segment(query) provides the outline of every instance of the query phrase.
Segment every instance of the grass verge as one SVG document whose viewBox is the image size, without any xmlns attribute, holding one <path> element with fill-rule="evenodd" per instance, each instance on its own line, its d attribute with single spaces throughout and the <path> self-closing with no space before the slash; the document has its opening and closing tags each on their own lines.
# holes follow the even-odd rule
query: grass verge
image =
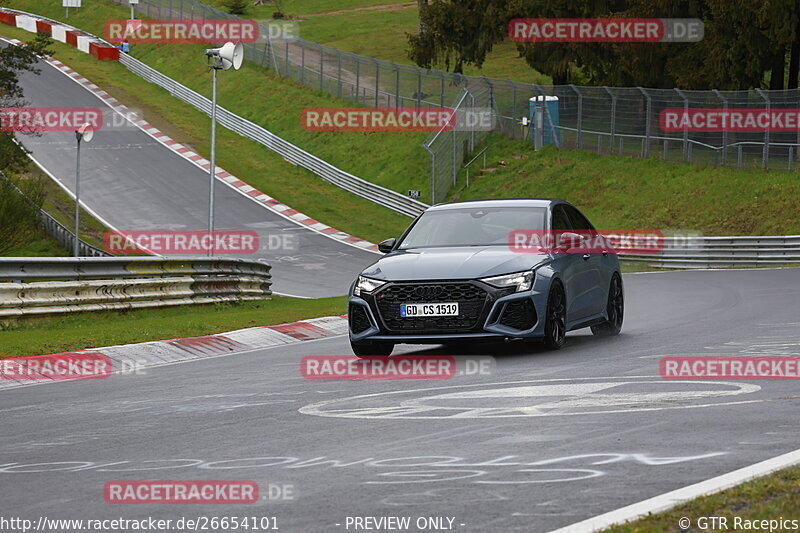
<svg viewBox="0 0 800 533">
<path fill-rule="evenodd" d="M 772 520 L 800 520 L 800 468 L 791 468 L 713 495 L 702 497 L 668 511 L 635 521 L 625 525 L 611 527 L 604 532 L 609 533 L 655 533 L 697 531 L 735 531 L 762 530 L 770 531 L 769 527 L 752 527 L 734 523 L 735 517 L 749 521 Z M 698 526 L 698 520 L 704 517 L 727 517 L 727 528 L 712 528 L 709 520 L 707 529 Z M 688 518 L 691 524 L 691 528 L 681 528 L 678 524 L 682 518 Z M 790 525 L 789 529 L 778 527 L 770 530 L 775 532 L 797 530 Z"/>
<path fill-rule="evenodd" d="M 714 168 L 655 159 L 600 155 L 580 150 L 559 150 L 549 147 L 535 153 L 525 144 L 494 134 L 489 141 L 486 170 L 474 163 L 469 187 L 462 175 L 457 186 L 451 192 L 449 200 L 518 197 L 549 197 L 566 199 L 580 208 L 599 229 L 645 229 L 698 230 L 707 235 L 755 235 L 800 234 L 800 219 L 796 216 L 800 187 L 797 173 L 777 171 Z"/>
<path fill-rule="evenodd" d="M 181 306 L 171 308 L 81 313 L 60 316 L 28 318 L 0 327 L 0 357 L 49 354 L 121 344 L 206 335 L 250 327 L 271 325 L 315 317 L 340 315 L 346 312 L 346 296 L 320 299 L 298 299 L 274 296 L 271 300 L 205 305 Z"/>
</svg>

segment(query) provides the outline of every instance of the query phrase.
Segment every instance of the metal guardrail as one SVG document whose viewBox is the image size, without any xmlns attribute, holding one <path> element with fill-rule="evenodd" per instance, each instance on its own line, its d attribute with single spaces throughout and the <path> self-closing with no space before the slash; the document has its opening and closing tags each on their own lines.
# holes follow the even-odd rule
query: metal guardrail
<svg viewBox="0 0 800 533">
<path fill-rule="evenodd" d="M 290 163 L 305 168 L 321 178 L 347 191 L 406 216 L 415 217 L 424 211 L 429 205 L 363 179 L 344 171 L 325 161 L 307 152 L 260 126 L 218 105 L 217 110 L 217 120 L 219 124 L 240 135 L 257 142 L 280 155 Z M 212 101 L 127 54 L 120 54 L 120 63 L 137 75 L 149 82 L 164 88 L 177 98 L 191 105 L 210 117 Z M 3 11 L 27 15 L 56 24 L 67 26 L 66 24 L 35 14 L 3 7 Z M 82 32 L 108 44 L 105 40 L 82 30 Z"/>
<path fill-rule="evenodd" d="M 669 269 L 743 267 L 772 266 L 781 265 L 800 264 L 800 235 L 784 236 L 731 236 L 709 237 L 664 237 L 665 246 L 662 252 L 642 254 L 622 253 L 618 257 L 623 261 L 645 263 L 653 267 Z"/>
<path fill-rule="evenodd" d="M 407 216 L 415 217 L 429 207 L 423 203 L 350 174 L 307 152 L 256 124 L 220 106 L 217 106 L 217 120 L 219 124 L 238 134 L 261 144 L 280 155 L 291 163 L 305 168 L 320 177 L 352 193 Z M 210 117 L 212 101 L 127 54 L 121 54 L 120 63 L 142 78 L 167 90 L 175 97 L 189 104 Z"/>
<path fill-rule="evenodd" d="M 0 258 L 0 298 L 0 318 L 99 310 L 126 309 L 262 299 L 271 296 L 271 267 L 266 263 L 236 259 L 206 258 L 105 257 L 101 258 Z"/>
</svg>

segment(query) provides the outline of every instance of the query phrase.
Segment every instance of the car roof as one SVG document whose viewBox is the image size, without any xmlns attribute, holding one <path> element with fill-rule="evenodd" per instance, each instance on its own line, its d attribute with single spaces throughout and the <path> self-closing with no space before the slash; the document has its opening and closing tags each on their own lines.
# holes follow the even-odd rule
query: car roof
<svg viewBox="0 0 800 533">
<path fill-rule="evenodd" d="M 460 209 L 474 207 L 548 207 L 557 204 L 567 204 L 569 203 L 561 199 L 545 198 L 508 198 L 504 199 L 489 199 L 464 201 L 440 204 L 437 204 L 428 209 L 428 211 L 454 209 Z"/>
</svg>

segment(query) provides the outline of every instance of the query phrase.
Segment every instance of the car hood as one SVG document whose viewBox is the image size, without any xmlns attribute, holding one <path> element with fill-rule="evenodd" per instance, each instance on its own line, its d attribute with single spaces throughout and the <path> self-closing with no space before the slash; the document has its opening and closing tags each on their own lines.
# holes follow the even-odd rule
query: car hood
<svg viewBox="0 0 800 533">
<path fill-rule="evenodd" d="M 528 270 L 549 259 L 551 255 L 544 253 L 519 253 L 510 251 L 507 246 L 487 246 L 483 247 L 455 247 L 425 248 L 393 251 L 363 271 L 362 275 L 379 280 L 394 281 L 448 279 L 472 279 L 499 275 Z"/>
</svg>

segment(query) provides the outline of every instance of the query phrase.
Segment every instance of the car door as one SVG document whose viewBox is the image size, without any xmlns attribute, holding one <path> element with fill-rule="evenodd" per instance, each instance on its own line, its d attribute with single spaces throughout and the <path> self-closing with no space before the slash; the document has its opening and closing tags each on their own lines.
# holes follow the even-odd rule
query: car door
<svg viewBox="0 0 800 533">
<path fill-rule="evenodd" d="M 567 328 L 571 324 L 575 324 L 585 319 L 591 314 L 591 310 L 587 308 L 593 275 L 590 271 L 590 264 L 582 258 L 582 254 L 569 252 L 556 251 L 552 254 L 555 256 L 556 267 L 561 273 L 564 284 L 567 306 Z M 550 227 L 553 232 L 554 238 L 562 232 L 570 232 L 574 230 L 564 204 L 557 204 L 552 210 Z"/>
<path fill-rule="evenodd" d="M 603 266 L 609 261 L 607 250 L 597 249 L 591 244 L 586 251 L 578 254 L 586 267 L 583 282 L 584 292 L 581 296 L 581 307 L 586 309 L 586 316 L 592 316 L 603 312 L 607 303 L 607 292 L 610 278 L 604 274 L 609 270 Z M 574 230 L 581 235 L 587 235 L 592 241 L 597 232 L 588 219 L 573 206 L 565 205 L 564 207 Z"/>
</svg>

